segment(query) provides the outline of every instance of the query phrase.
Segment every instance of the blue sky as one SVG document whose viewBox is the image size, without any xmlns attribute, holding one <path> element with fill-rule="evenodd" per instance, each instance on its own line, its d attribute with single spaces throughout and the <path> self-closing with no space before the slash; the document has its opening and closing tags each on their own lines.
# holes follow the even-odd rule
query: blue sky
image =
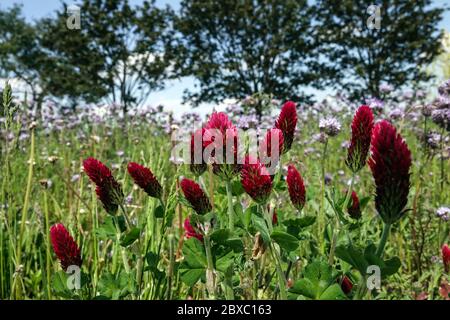
<svg viewBox="0 0 450 320">
<path fill-rule="evenodd" d="M 149 99 L 149 103 L 155 106 L 160 104 L 164 105 L 167 109 L 174 110 L 175 114 L 180 114 L 184 112 L 188 112 L 192 110 L 190 106 L 181 104 L 182 94 L 184 89 L 193 87 L 194 81 L 192 78 L 186 78 L 178 81 L 169 82 L 164 90 L 158 92 L 152 93 Z M 27 19 L 31 21 L 40 18 L 51 15 L 54 10 L 60 8 L 61 4 L 61 0 L 0 0 L 0 8 L 8 7 L 14 4 L 21 4 L 23 7 L 23 13 Z M 440 27 L 445 29 L 450 30 L 450 12 L 448 11 L 444 13 L 444 18 L 440 23 Z M 179 0 L 156 0 L 157 5 L 161 6 L 170 5 L 176 9 L 179 3 Z M 210 111 L 212 106 L 208 104 L 204 104 L 195 110 L 203 114 Z M 433 5 L 444 6 L 449 2 L 446 0 L 435 0 Z M 318 98 L 325 96 L 325 92 L 314 92 Z M 133 4 L 138 4 L 142 2 L 142 0 L 129 0 Z M 67 3 L 71 4 L 70 0 L 67 0 Z M 78 1 L 72 1 L 75 3 Z"/>
</svg>

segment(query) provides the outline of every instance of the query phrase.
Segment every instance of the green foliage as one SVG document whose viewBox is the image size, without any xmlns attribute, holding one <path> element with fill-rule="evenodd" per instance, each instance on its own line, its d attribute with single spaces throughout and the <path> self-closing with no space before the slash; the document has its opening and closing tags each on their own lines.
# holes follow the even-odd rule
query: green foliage
<svg viewBox="0 0 450 320">
<path fill-rule="evenodd" d="M 229 97 L 241 99 L 259 92 L 271 93 L 275 98 L 286 99 L 304 100 L 305 94 L 299 90 L 313 83 L 320 84 L 320 72 L 324 72 L 318 60 L 317 43 L 312 39 L 313 29 L 311 15 L 313 9 L 307 5 L 307 1 L 289 0 L 268 1 L 264 0 L 254 1 L 220 0 L 186 0 L 181 2 L 180 10 L 174 21 L 175 28 L 179 33 L 171 50 L 178 76 L 193 76 L 199 82 L 199 90 L 186 92 L 185 99 L 196 104 L 203 102 L 217 102 Z M 255 108 L 258 115 L 262 114 L 263 107 L 260 105 Z"/>
<path fill-rule="evenodd" d="M 194 238 L 189 238 L 191 239 L 186 240 L 183 246 L 183 252 L 184 260 L 181 264 L 179 268 L 181 279 L 187 286 L 192 286 L 200 279 L 205 277 L 205 274 L 207 266 L 205 249 L 202 243 L 198 239 Z"/>
<path fill-rule="evenodd" d="M 398 257 L 394 257 L 390 259 L 386 260 L 381 259 L 375 254 L 376 248 L 373 244 L 369 244 L 363 251 L 351 245 L 343 246 L 336 246 L 336 256 L 343 260 L 351 265 L 360 272 L 362 276 L 367 276 L 367 268 L 372 265 L 378 266 L 380 269 L 382 279 L 396 273 L 400 267 L 401 263 Z"/>
<path fill-rule="evenodd" d="M 289 299 L 302 299 L 325 300 L 341 300 L 347 298 L 336 281 L 336 276 L 333 275 L 331 267 L 325 261 L 316 260 L 306 266 L 302 279 L 296 281 L 293 287 L 289 291 Z"/>
</svg>

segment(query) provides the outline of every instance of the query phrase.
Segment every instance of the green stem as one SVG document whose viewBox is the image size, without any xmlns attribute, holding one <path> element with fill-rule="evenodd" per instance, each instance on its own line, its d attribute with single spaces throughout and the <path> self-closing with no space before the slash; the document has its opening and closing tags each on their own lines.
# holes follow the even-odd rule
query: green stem
<svg viewBox="0 0 450 320">
<path fill-rule="evenodd" d="M 319 235 L 322 235 L 322 250 L 324 253 L 325 249 L 324 232 L 323 233 L 324 226 L 325 216 L 324 218 L 325 212 L 325 172 L 326 158 L 328 142 L 327 138 L 324 144 L 323 152 L 321 162 L 321 194 L 320 213 L 319 218 L 318 229 Z"/>
<path fill-rule="evenodd" d="M 380 242 L 378 247 L 376 251 L 376 255 L 381 258 L 383 254 L 386 243 L 390 232 L 391 224 L 387 224 L 387 222 L 384 226 Z"/>
<path fill-rule="evenodd" d="M 207 260 L 207 269 L 206 280 L 207 284 L 206 285 L 208 292 L 209 296 L 211 299 L 215 299 L 216 293 L 215 295 L 214 271 L 214 267 L 212 255 L 211 250 L 211 245 L 209 235 L 205 235 L 204 238 L 204 242 Z"/>
<path fill-rule="evenodd" d="M 350 186 L 347 191 L 346 194 L 346 195 L 342 209 L 342 212 L 345 212 L 347 209 L 351 196 L 354 183 L 355 175 L 355 173 L 352 173 L 351 181 L 350 182 Z"/>
<path fill-rule="evenodd" d="M 330 266 L 332 266 L 334 261 L 334 257 L 335 251 L 336 246 L 340 230 L 340 227 L 339 218 L 336 217 L 335 220 L 335 228 L 333 231 L 333 235 L 331 244 L 330 249 L 329 255 L 329 259 L 328 261 Z"/>
<path fill-rule="evenodd" d="M 230 180 L 226 180 L 226 187 L 228 204 L 228 208 L 229 228 L 232 233 L 234 230 L 234 212 L 232 196 L 232 191 L 231 182 Z"/>
</svg>

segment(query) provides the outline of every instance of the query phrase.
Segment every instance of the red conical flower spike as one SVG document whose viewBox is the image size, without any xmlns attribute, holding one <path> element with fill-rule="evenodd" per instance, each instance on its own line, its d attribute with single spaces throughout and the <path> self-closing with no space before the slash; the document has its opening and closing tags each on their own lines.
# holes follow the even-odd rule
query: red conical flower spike
<svg viewBox="0 0 450 320">
<path fill-rule="evenodd" d="M 181 182 L 181 188 L 185 197 L 192 207 L 198 214 L 202 215 L 207 213 L 211 211 L 212 209 L 211 203 L 206 195 L 199 185 L 195 182 L 189 179 L 184 178 Z"/>
<path fill-rule="evenodd" d="M 358 108 L 353 119 L 351 127 L 352 133 L 351 143 L 348 149 L 348 154 L 346 164 L 354 174 L 355 173 L 365 166 L 370 146 L 373 127 L 374 125 L 374 119 L 372 111 L 369 106 L 363 105 Z"/>
<path fill-rule="evenodd" d="M 81 267 L 82 261 L 80 250 L 78 246 L 72 237 L 66 229 L 62 224 L 56 224 L 51 227 L 50 232 L 50 236 L 53 248 L 55 253 L 60 261 L 62 269 L 66 271 L 69 266 L 73 265 Z"/>
<path fill-rule="evenodd" d="M 117 211 L 118 207 L 122 204 L 124 197 L 121 187 L 112 175 L 110 170 L 104 164 L 97 160 L 93 158 L 87 158 L 83 163 L 84 170 L 89 177 L 96 185 L 96 193 L 99 199 L 102 203 L 106 211 L 110 214 L 114 215 Z"/>
<path fill-rule="evenodd" d="M 284 153 L 290 150 L 293 142 L 295 130 L 298 118 L 297 117 L 296 105 L 293 101 L 289 101 L 284 104 L 282 108 L 279 116 L 275 124 L 275 128 L 279 129 L 282 131 L 284 138 Z"/>
<path fill-rule="evenodd" d="M 296 209 L 300 211 L 302 210 L 305 204 L 306 200 L 306 192 L 303 180 L 301 175 L 293 165 L 289 165 L 288 168 L 287 179 L 288 189 L 291 201 Z"/>
<path fill-rule="evenodd" d="M 184 226 L 186 238 L 190 239 L 188 238 L 194 237 L 201 241 L 203 241 L 203 235 L 195 230 L 190 221 L 190 217 L 187 217 L 184 222 Z"/>
<path fill-rule="evenodd" d="M 442 258 L 444 266 L 444 268 L 445 272 L 449 272 L 450 268 L 450 249 L 448 245 L 446 244 L 445 243 L 442 247 Z"/>
<path fill-rule="evenodd" d="M 351 201 L 348 205 L 348 207 L 347 209 L 350 216 L 354 219 L 359 219 L 361 216 L 361 211 L 359 201 L 359 199 L 355 191 L 352 191 L 351 196 Z"/>
<path fill-rule="evenodd" d="M 411 153 L 401 135 L 397 133 L 395 128 L 388 122 L 383 120 L 374 127 L 372 138 L 371 157 L 369 160 L 369 165 L 375 181 L 376 188 L 375 205 L 378 212 L 383 220 L 387 224 L 392 224 L 401 218 L 406 211 L 404 209 L 407 204 L 410 182 Z"/>
<path fill-rule="evenodd" d="M 162 192 L 162 188 L 160 184 L 151 171 L 147 168 L 141 165 L 131 161 L 128 165 L 128 172 L 133 179 L 135 183 L 147 193 L 151 197 L 157 198 L 161 198 Z"/>
<path fill-rule="evenodd" d="M 241 172 L 241 182 L 244 189 L 250 196 L 254 200 L 258 203 L 262 204 L 266 202 L 269 197 L 272 190 L 272 181 L 268 171 L 265 166 L 255 159 L 247 156 Z"/>
</svg>

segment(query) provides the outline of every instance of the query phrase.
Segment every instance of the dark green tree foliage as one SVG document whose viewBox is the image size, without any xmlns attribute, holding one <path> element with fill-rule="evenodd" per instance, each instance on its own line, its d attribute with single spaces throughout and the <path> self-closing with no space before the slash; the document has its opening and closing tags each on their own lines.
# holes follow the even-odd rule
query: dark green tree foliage
<svg viewBox="0 0 450 320">
<path fill-rule="evenodd" d="M 182 0 L 179 15 L 175 18 L 174 25 L 178 35 L 172 48 L 175 61 L 176 76 L 194 76 L 198 83 L 196 91 L 185 92 L 185 100 L 198 104 L 202 102 L 218 102 L 226 98 L 243 98 L 254 93 L 261 92 L 272 94 L 277 98 L 299 100 L 304 94 L 301 89 L 313 83 L 319 85 L 320 67 L 311 18 L 312 8 L 307 5 L 307 1 L 299 0 Z"/>
<path fill-rule="evenodd" d="M 100 97 L 107 97 L 109 102 L 120 103 L 125 111 L 131 106 L 139 104 L 144 101 L 152 90 L 162 88 L 168 62 L 164 58 L 164 38 L 167 26 L 167 11 L 156 8 L 153 1 L 144 1 L 141 7 L 132 7 L 127 0 L 85 0 L 80 4 L 81 22 L 81 28 L 72 30 L 66 28 L 67 12 L 65 3 L 63 9 L 56 14 L 57 18 L 44 20 L 43 46 L 57 59 L 57 67 L 53 73 L 49 72 L 49 85 L 55 95 L 83 96 L 94 101 Z"/>
<path fill-rule="evenodd" d="M 318 15 L 317 20 L 320 43 L 326 48 L 328 57 L 327 62 L 334 67 L 332 88 L 345 91 L 358 100 L 370 96 L 379 97 L 379 84 L 386 82 L 396 87 L 414 84 L 431 78 L 422 67 L 430 63 L 439 52 L 441 34 L 438 30 L 438 22 L 442 19 L 443 8 L 430 8 L 431 0 L 418 1 L 402 0 L 391 1 L 353 0 L 319 0 L 316 2 Z M 380 18 L 380 29 L 368 29 L 367 22 L 371 15 L 367 10 L 371 4 L 381 5 Z M 376 20 L 371 20 L 372 25 Z"/>
</svg>

